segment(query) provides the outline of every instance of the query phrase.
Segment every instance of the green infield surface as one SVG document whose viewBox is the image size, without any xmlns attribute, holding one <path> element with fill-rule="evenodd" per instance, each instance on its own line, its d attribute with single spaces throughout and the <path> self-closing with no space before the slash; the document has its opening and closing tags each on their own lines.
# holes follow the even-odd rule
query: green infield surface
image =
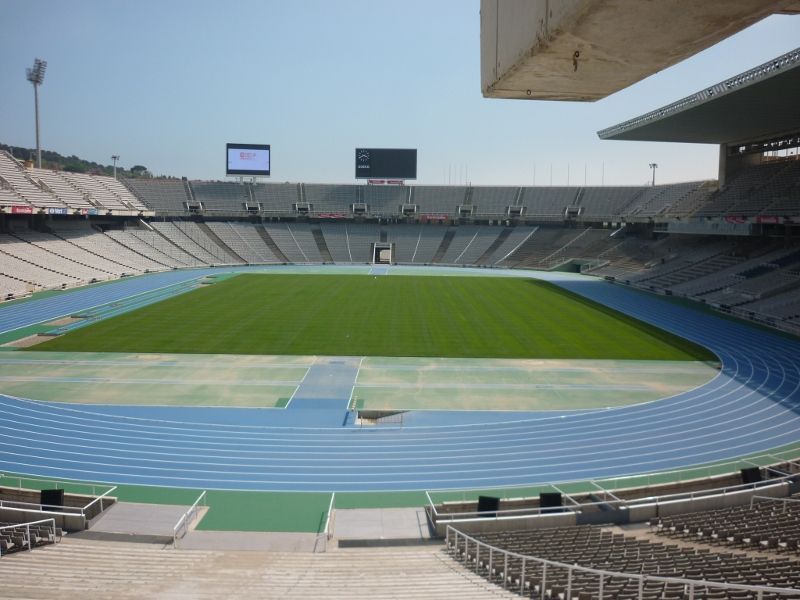
<svg viewBox="0 0 800 600">
<path fill-rule="evenodd" d="M 714 356 L 703 348 L 542 281 L 518 278 L 472 277 L 259 274 L 241 275 L 90 325 L 30 348 L 45 351 L 365 356 L 396 356 L 486 358 L 584 358 L 658 360 L 715 360 Z"/>
</svg>

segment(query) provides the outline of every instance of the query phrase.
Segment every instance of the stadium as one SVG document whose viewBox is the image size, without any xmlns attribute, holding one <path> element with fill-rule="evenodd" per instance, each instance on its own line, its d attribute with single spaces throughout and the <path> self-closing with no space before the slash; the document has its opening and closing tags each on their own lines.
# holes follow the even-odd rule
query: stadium
<svg viewBox="0 0 800 600">
<path fill-rule="evenodd" d="M 224 180 L 167 176 L 113 167 L 74 168 L 79 159 L 39 149 L 39 96 L 48 64 L 38 58 L 26 76 L 36 92 L 36 148 L 0 145 L 0 565 L 0 597 L 214 597 L 244 594 L 265 597 L 576 598 L 800 598 L 800 154 L 800 49 L 794 49 L 686 96 L 650 99 L 667 105 L 598 130 L 600 140 L 708 144 L 720 147 L 716 178 L 656 184 L 657 163 L 650 163 L 652 181 L 636 185 L 474 185 L 470 182 L 416 183 L 425 157 L 415 148 L 358 146 L 348 151 L 353 183 L 281 182 L 278 144 L 227 142 Z M 597 101 L 685 59 L 774 13 L 796 14 L 797 2 L 637 3 L 600 0 L 508 3 L 480 2 L 481 89 L 485 98 Z M 664 35 L 672 52 L 645 26 L 681 6 Z M 637 60 L 611 60 L 634 41 L 640 49 Z"/>
</svg>

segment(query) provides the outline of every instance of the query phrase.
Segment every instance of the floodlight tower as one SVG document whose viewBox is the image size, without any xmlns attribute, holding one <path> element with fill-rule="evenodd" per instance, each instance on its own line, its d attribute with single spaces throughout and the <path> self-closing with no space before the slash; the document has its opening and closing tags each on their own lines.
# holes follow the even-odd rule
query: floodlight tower
<svg viewBox="0 0 800 600">
<path fill-rule="evenodd" d="M 113 162 L 113 176 L 115 180 L 117 178 L 116 169 L 116 164 L 120 157 L 119 155 L 112 155 L 111 158 Z"/>
<path fill-rule="evenodd" d="M 39 113 L 38 90 L 38 86 L 43 83 L 47 62 L 36 57 L 33 67 L 26 69 L 27 80 L 33 84 L 35 99 L 35 113 L 36 135 L 37 163 L 37 168 L 41 168 L 40 128 L 39 123 Z"/>
<path fill-rule="evenodd" d="M 649 166 L 652 170 L 652 185 L 654 188 L 655 184 L 655 174 L 657 167 L 658 169 L 658 164 L 656 163 L 650 163 Z"/>
</svg>

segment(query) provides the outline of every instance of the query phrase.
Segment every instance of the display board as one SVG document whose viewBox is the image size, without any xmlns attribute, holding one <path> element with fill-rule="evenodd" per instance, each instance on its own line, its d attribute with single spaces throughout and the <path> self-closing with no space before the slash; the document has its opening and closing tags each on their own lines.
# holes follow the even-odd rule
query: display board
<svg viewBox="0 0 800 600">
<path fill-rule="evenodd" d="M 228 143 L 226 146 L 226 175 L 257 176 L 266 177 L 270 177 L 271 159 L 271 154 L 270 145 L 258 144 L 250 144 Z"/>
</svg>

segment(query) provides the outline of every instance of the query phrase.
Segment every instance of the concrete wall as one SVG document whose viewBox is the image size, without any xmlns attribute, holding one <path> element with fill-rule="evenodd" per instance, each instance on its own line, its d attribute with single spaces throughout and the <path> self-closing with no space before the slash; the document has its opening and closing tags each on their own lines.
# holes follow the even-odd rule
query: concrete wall
<svg viewBox="0 0 800 600">
<path fill-rule="evenodd" d="M 518 531 L 572 526 L 577 524 L 576 513 L 559 513 L 547 515 L 532 515 L 521 517 L 505 517 L 446 520 L 442 520 L 436 523 L 436 529 L 437 535 L 444 536 L 448 524 L 462 532 L 470 534 L 486 533 L 511 530 Z"/>
<path fill-rule="evenodd" d="M 23 523 L 43 520 L 53 518 L 57 527 L 65 531 L 80 531 L 86 529 L 86 519 L 80 514 L 18 509 L 14 508 L 0 507 L 0 521 L 12 523 Z"/>
<path fill-rule="evenodd" d="M 40 504 L 40 490 L 20 489 L 9 487 L 0 487 L 0 501 L 15 502 L 22 502 L 32 504 Z M 64 506 L 72 508 L 81 508 L 90 504 L 95 498 L 95 496 L 69 493 L 64 495 Z M 112 497 L 106 497 L 100 502 L 96 502 L 90 507 L 84 511 L 85 519 L 90 520 L 100 514 L 101 508 L 106 509 L 116 502 L 116 498 Z M 42 514 L 41 511 L 35 510 L 36 514 Z M 62 514 L 62 513 L 54 511 L 54 514 Z M 84 525 L 79 528 L 85 528 L 85 521 Z"/>
</svg>

